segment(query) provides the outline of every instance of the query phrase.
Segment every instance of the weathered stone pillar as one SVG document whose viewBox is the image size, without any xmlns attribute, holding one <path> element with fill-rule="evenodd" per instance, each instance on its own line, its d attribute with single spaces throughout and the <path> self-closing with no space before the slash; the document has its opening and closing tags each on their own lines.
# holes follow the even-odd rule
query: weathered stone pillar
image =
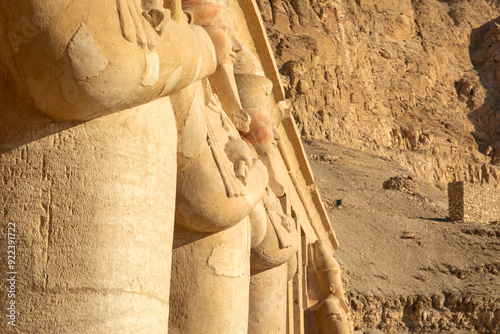
<svg viewBox="0 0 500 334">
<path fill-rule="evenodd" d="M 5 284 L 7 237 L 6 222 L 14 222 L 16 227 L 16 255 L 14 272 L 17 272 L 16 301 L 16 331 L 27 333 L 167 333 L 169 311 L 168 306 L 176 179 L 176 132 L 174 116 L 167 97 L 136 108 L 129 109 L 84 123 L 60 123 L 34 111 L 24 110 L 2 110 L 0 117 L 0 168 L 2 175 L 0 182 L 0 200 L 2 291 L 7 291 Z M 1 326 L 3 332 L 9 327 L 3 315 Z M 2 296 L 1 310 L 6 310 L 6 297 Z"/>
<path fill-rule="evenodd" d="M 277 267 L 257 272 L 252 274 L 250 282 L 250 298 L 249 321 L 249 334 L 281 334 L 286 332 L 287 287 L 287 279 L 288 265 L 285 263 Z"/>
<path fill-rule="evenodd" d="M 209 234 L 200 233 L 188 230 L 179 225 L 175 226 L 172 267 L 172 286 L 170 298 L 171 309 L 170 324 L 170 332 L 175 333 L 192 333 L 247 334 L 248 326 L 248 321 L 250 266 L 249 229 L 248 218 L 232 227 L 220 232 Z"/>
</svg>

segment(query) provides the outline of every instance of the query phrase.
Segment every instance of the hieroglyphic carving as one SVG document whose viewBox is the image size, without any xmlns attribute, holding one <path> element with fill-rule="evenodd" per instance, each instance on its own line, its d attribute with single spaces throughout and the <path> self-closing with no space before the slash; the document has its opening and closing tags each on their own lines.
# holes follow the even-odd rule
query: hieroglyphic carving
<svg viewBox="0 0 500 334">
<path fill-rule="evenodd" d="M 28 42 L 32 39 L 36 37 L 39 32 L 38 28 L 29 20 L 25 17 L 22 17 L 19 23 L 20 23 L 18 29 L 14 32 L 8 33 L 8 39 L 13 49 L 14 54 L 19 52 L 20 45 L 29 43 Z"/>
</svg>

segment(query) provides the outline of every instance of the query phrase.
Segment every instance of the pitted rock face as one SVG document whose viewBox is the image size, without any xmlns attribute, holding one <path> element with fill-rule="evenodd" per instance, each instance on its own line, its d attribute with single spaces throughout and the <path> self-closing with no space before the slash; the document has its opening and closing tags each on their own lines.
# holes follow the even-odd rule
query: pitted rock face
<svg viewBox="0 0 500 334">
<path fill-rule="evenodd" d="M 411 0 L 315 1 L 292 2 L 281 0 L 257 0 L 270 38 L 287 96 L 294 103 L 293 113 L 303 136 L 309 139 L 325 140 L 353 148 L 373 151 L 399 163 L 422 179 L 432 183 L 439 183 L 442 189 L 452 180 L 484 181 L 500 186 L 500 169 L 490 164 L 493 159 L 485 155 L 486 148 L 499 140 L 500 114 L 496 110 L 500 96 L 498 88 L 498 65 L 494 57 L 498 51 L 497 26 L 500 9 L 496 2 L 480 0 L 462 1 Z"/>
</svg>

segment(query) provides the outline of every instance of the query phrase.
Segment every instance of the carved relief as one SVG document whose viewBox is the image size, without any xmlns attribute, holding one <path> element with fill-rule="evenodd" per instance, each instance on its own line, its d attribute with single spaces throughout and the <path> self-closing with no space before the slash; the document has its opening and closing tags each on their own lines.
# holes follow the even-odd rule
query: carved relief
<svg viewBox="0 0 500 334">
<path fill-rule="evenodd" d="M 20 24 L 16 31 L 8 33 L 8 39 L 10 43 L 13 50 L 14 54 L 18 53 L 21 45 L 26 44 L 32 39 L 36 37 L 39 32 L 37 27 L 29 20 L 25 17 L 21 17 Z"/>
<path fill-rule="evenodd" d="M 179 173 L 177 192 L 178 201 L 176 215 L 176 223 L 193 230 L 203 232 L 215 232 L 232 226 L 245 218 L 260 199 L 268 180 L 267 170 L 261 162 L 252 158 L 250 148 L 241 138 L 237 130 L 223 109 L 216 95 L 205 85 L 203 94 L 208 100 L 204 109 L 205 116 L 206 146 L 196 162 Z M 188 128 L 186 123 L 181 133 L 193 133 L 200 132 Z"/>
<path fill-rule="evenodd" d="M 299 241 L 298 233 L 294 221 L 289 215 L 285 214 L 278 198 L 284 196 L 284 188 L 280 183 L 278 177 L 279 172 L 275 172 L 278 165 L 276 159 L 281 159 L 275 143 L 279 137 L 270 115 L 274 105 L 271 94 L 273 85 L 270 80 L 265 77 L 262 67 L 258 59 L 248 48 L 243 46 L 236 59 L 235 71 L 235 81 L 237 85 L 238 93 L 244 111 L 252 117 L 248 132 L 244 134 L 244 139 L 265 165 L 269 173 L 269 183 L 263 195 L 261 204 L 253 209 L 257 212 L 251 214 L 252 227 L 255 233 L 252 237 L 252 269 L 268 269 L 282 264 L 290 260 L 295 254 L 298 249 Z M 254 239 L 263 240 L 259 244 Z M 265 214 L 256 214 L 263 210 Z M 265 232 L 264 238 L 260 235 Z"/>
<path fill-rule="evenodd" d="M 256 56 L 247 48 L 243 47 L 241 52 L 238 53 L 238 57 L 235 66 L 235 80 L 237 84 L 238 93 L 243 107 L 247 114 L 251 117 L 251 121 L 248 132 L 244 134 L 244 138 L 248 141 L 258 154 L 259 158 L 266 166 L 270 175 L 269 182 L 269 186 L 277 197 L 282 197 L 284 194 L 284 189 L 281 183 L 280 178 L 282 173 L 279 169 L 279 165 L 278 161 L 282 160 L 279 152 L 277 149 L 277 142 L 280 138 L 276 130 L 278 124 L 274 124 L 270 114 L 289 102 L 283 101 L 275 105 L 271 94 L 273 86 L 272 82 L 264 76 L 264 72 L 260 63 Z M 282 117 L 276 121 L 281 122 Z"/>
<path fill-rule="evenodd" d="M 290 248 L 296 246 L 297 242 L 297 235 L 294 220 L 289 216 L 284 214 L 279 201 L 271 192 L 270 188 L 267 188 L 263 198 L 264 204 L 267 214 L 277 236 L 279 243 L 279 248 L 281 249 Z"/>
<path fill-rule="evenodd" d="M 296 253 L 300 244 L 299 234 L 295 226 L 295 222 L 290 216 L 285 214 L 279 200 L 268 187 L 263 197 L 263 201 L 266 214 L 266 219 L 267 229 L 266 234 L 262 242 L 256 246 L 252 248 L 251 255 L 251 266 L 253 270 L 260 270 L 272 268 L 288 262 Z"/>
<path fill-rule="evenodd" d="M 244 133 L 248 132 L 251 119 L 242 106 L 236 86 L 233 67 L 238 54 L 241 50 L 242 46 L 237 38 L 233 27 L 228 16 L 226 3 L 222 0 L 185 0 L 182 2 L 184 10 L 190 19 L 196 24 L 204 27 L 207 32 L 210 36 L 215 47 L 218 66 L 216 72 L 210 77 L 210 81 L 217 84 L 213 85 L 214 92 L 218 95 L 223 107 L 223 108 L 238 130 Z"/>
<path fill-rule="evenodd" d="M 217 124 L 212 125 L 210 122 L 207 122 L 208 132 L 207 139 L 218 168 L 225 185 L 228 198 L 243 196 L 246 194 L 244 186 L 247 184 L 248 174 L 253 168 L 253 161 L 249 147 L 241 138 L 238 133 L 236 128 L 223 110 L 218 98 L 215 94 L 209 92 L 210 98 L 207 107 L 207 114 L 211 112 L 219 115 L 220 119 L 216 119 Z M 212 128 L 212 126 L 221 127 L 226 131 L 228 140 L 222 149 Z"/>
</svg>

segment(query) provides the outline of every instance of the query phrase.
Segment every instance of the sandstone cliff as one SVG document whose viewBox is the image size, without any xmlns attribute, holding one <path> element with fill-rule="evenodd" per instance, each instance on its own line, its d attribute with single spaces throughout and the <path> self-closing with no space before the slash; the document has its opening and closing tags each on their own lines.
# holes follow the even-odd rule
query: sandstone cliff
<svg viewBox="0 0 500 334">
<path fill-rule="evenodd" d="M 305 138 L 321 139 L 359 149 L 368 150 L 396 161 L 422 178 L 441 186 L 450 181 L 462 179 L 485 182 L 498 187 L 500 183 L 500 116 L 498 87 L 500 83 L 500 2 L 495 0 L 295 0 L 257 0 L 271 41 L 288 98 L 294 102 L 295 117 Z"/>
<path fill-rule="evenodd" d="M 473 333 L 498 334 L 500 330 L 500 223 L 451 223 L 447 221 L 448 209 L 447 196 L 425 182 L 412 178 L 390 178 L 394 175 L 409 175 L 409 171 L 389 160 L 370 153 L 327 142 L 305 140 L 305 145 L 318 187 L 322 194 L 330 219 L 340 242 L 340 247 L 334 254 L 343 268 L 347 295 L 350 302 L 355 328 L 354 334 L 422 333 L 458 334 Z"/>
</svg>

